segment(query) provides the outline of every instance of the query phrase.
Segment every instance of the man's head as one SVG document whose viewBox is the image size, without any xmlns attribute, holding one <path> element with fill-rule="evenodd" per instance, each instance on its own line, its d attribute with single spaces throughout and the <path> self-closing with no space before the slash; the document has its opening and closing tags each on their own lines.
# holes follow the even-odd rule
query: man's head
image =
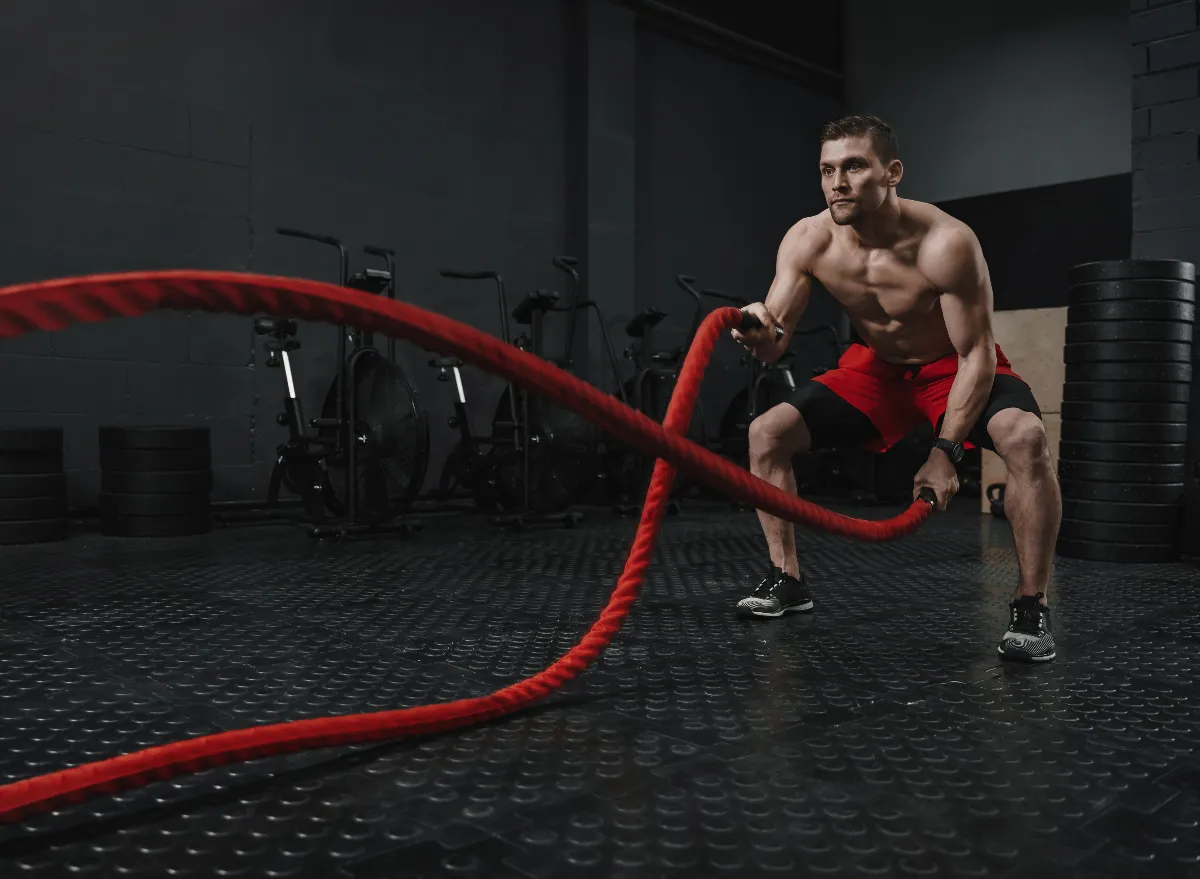
<svg viewBox="0 0 1200 879">
<path fill-rule="evenodd" d="M 833 220 L 840 225 L 849 225 L 880 207 L 900 180 L 904 169 L 898 157 L 897 139 L 891 127 L 877 117 L 854 115 L 829 122 L 822 128 L 820 167 L 823 191 Z"/>
</svg>

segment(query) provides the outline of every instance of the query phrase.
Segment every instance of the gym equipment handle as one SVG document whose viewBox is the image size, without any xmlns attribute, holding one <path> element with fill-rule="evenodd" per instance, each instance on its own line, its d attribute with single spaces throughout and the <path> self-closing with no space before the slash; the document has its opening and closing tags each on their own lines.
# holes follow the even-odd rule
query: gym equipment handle
<svg viewBox="0 0 1200 879">
<path fill-rule="evenodd" d="M 32 814 L 218 766 L 299 751 L 429 734 L 480 724 L 525 708 L 553 693 L 592 664 L 611 643 L 637 597 L 652 557 L 677 468 L 696 481 L 722 491 L 731 499 L 784 519 L 864 540 L 890 540 L 912 532 L 933 512 L 927 499 L 917 500 L 892 520 L 859 520 L 822 508 L 772 485 L 685 437 L 711 353 L 727 329 L 741 323 L 745 315 L 733 308 L 719 308 L 707 316 L 686 355 L 662 424 L 548 362 L 470 326 L 403 302 L 359 295 L 343 287 L 309 280 L 227 272 L 179 270 L 86 276 L 0 288 L 0 339 L 35 331 L 54 331 L 76 323 L 131 317 L 161 309 L 254 315 L 262 313 L 378 331 L 468 362 L 499 375 L 598 424 L 619 443 L 657 459 L 633 547 L 615 589 L 600 616 L 575 646 L 542 672 L 487 695 L 413 708 L 309 719 L 231 730 L 163 744 L 0 786 L 0 820 L 15 821 Z"/>
<path fill-rule="evenodd" d="M 740 330 L 758 329 L 763 327 L 763 324 L 757 316 L 743 311 L 741 313 L 741 321 Z M 776 339 L 780 339 L 784 337 L 785 333 L 781 327 L 775 326 Z"/>
<path fill-rule="evenodd" d="M 391 257 L 395 255 L 395 251 L 393 248 L 389 248 L 372 245 L 364 245 L 363 249 L 365 253 L 376 256 L 387 257 Z"/>
</svg>

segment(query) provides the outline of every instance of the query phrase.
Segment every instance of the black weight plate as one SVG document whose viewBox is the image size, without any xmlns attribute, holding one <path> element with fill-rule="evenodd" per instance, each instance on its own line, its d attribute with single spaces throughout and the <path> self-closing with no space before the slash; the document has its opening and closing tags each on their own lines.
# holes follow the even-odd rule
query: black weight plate
<svg viewBox="0 0 1200 879">
<path fill-rule="evenodd" d="M 1072 286 L 1068 290 L 1068 306 L 1084 304 L 1101 301 L 1166 300 L 1189 302 L 1195 302 L 1195 284 L 1191 282 L 1172 280 L 1113 280 L 1088 282 Z"/>
<path fill-rule="evenodd" d="M 1188 404 L 1153 402 L 1071 402 L 1064 401 L 1061 405 L 1061 416 L 1064 421 L 1109 422 L 1173 423 L 1181 424 L 1186 423 L 1188 415 Z"/>
<path fill-rule="evenodd" d="M 56 496 L 20 498 L 0 498 L 0 521 L 27 520 L 41 520 L 61 518 L 65 517 L 67 513 L 67 506 L 65 494 Z"/>
<path fill-rule="evenodd" d="M 135 472 L 101 471 L 101 491 L 105 493 L 124 494 L 197 494 L 211 491 L 213 482 L 211 470 L 166 472 L 156 471 Z"/>
<path fill-rule="evenodd" d="M 1101 542 L 1170 545 L 1177 543 L 1180 535 L 1180 528 L 1176 525 L 1122 524 L 1063 518 L 1060 525 L 1059 536 L 1071 539 Z"/>
<path fill-rule="evenodd" d="M 0 428 L 0 453 L 9 452 L 61 452 L 63 445 L 63 428 Z"/>
<path fill-rule="evenodd" d="M 1192 363 L 1099 363 L 1077 362 L 1067 364 L 1065 370 L 1065 381 L 1069 383 L 1078 382 L 1154 382 L 1190 383 L 1192 379 Z"/>
<path fill-rule="evenodd" d="M 1143 279 L 1195 281 L 1195 264 L 1180 260 L 1124 259 L 1097 261 L 1080 264 L 1069 268 L 1067 275 L 1067 282 L 1069 286 L 1090 282 L 1124 279 Z"/>
<path fill-rule="evenodd" d="M 1158 464 L 1115 462 L 1090 462 L 1061 459 L 1059 463 L 1059 474 L 1062 479 L 1096 482 L 1161 483 L 1182 483 L 1186 477 L 1186 464 Z"/>
<path fill-rule="evenodd" d="M 1090 482 L 1065 479 L 1060 479 L 1061 494 L 1064 499 L 1141 504 L 1175 504 L 1183 502 L 1186 488 L 1185 483 L 1161 483 L 1141 484 L 1122 482 Z"/>
<path fill-rule="evenodd" d="M 0 545 L 18 545 L 58 541 L 66 538 L 68 530 L 67 520 L 61 517 L 41 520 L 0 521 Z"/>
<path fill-rule="evenodd" d="M 172 537 L 205 534 L 212 530 L 213 520 L 210 512 L 176 516 L 113 516 L 101 518 L 101 533 L 107 536 L 130 537 Z"/>
<path fill-rule="evenodd" d="M 1191 345 L 1180 343 L 1136 342 L 1098 342 L 1083 344 L 1064 344 L 1064 364 L 1080 363 L 1143 362 L 1166 363 L 1170 362 L 1191 364 Z"/>
<path fill-rule="evenodd" d="M 1062 396 L 1063 402 L 1150 402 L 1187 404 L 1190 399 L 1190 384 L 1179 382 L 1064 382 Z"/>
<path fill-rule="evenodd" d="M 101 516 L 107 517 L 122 516 L 180 516 L 205 512 L 211 510 L 211 502 L 207 491 L 202 493 L 190 494 L 147 494 L 103 493 L 99 494 L 99 507 Z"/>
<path fill-rule="evenodd" d="M 100 449 L 100 462 L 102 470 L 126 472 L 138 472 L 159 471 L 172 472 L 206 470 L 211 466 L 211 451 L 207 448 L 183 449 L 126 449 L 110 447 Z"/>
<path fill-rule="evenodd" d="M 121 427 L 105 426 L 99 428 L 100 448 L 151 450 L 196 449 L 210 447 L 210 432 L 208 427 Z"/>
<path fill-rule="evenodd" d="M 1147 464 L 1183 464 L 1186 460 L 1187 444 L 1076 442 L 1062 441 L 1059 448 L 1059 461 L 1123 462 Z"/>
<path fill-rule="evenodd" d="M 0 498 L 26 498 L 60 496 L 65 496 L 65 490 L 66 482 L 64 473 L 52 474 L 0 475 Z"/>
<path fill-rule="evenodd" d="M 63 455 L 61 450 L 44 451 L 0 452 L 0 473 L 9 475 L 40 474 L 55 474 L 63 472 Z"/>
<path fill-rule="evenodd" d="M 1195 318 L 1195 303 L 1166 300 L 1140 300 L 1107 301 L 1067 306 L 1067 325 L 1095 322 L 1135 322 L 1139 321 L 1162 322 L 1175 322 L 1191 325 Z"/>
<path fill-rule="evenodd" d="M 1097 321 L 1068 324 L 1065 329 L 1065 344 L 1081 344 L 1099 342 L 1138 341 L 1155 341 L 1167 343 L 1191 343 L 1193 339 L 1193 327 L 1192 323 L 1173 322 L 1162 320 L 1139 320 L 1115 321 Z"/>
<path fill-rule="evenodd" d="M 1127 563 L 1162 563 L 1176 560 L 1179 554 L 1178 545 L 1131 544 L 1082 540 L 1060 537 L 1057 543 L 1056 552 L 1062 557 L 1093 561 Z"/>
<path fill-rule="evenodd" d="M 1062 517 L 1095 522 L 1103 522 L 1119 524 L 1142 524 L 1177 528 L 1181 525 L 1183 507 L 1179 504 L 1143 504 L 1077 500 L 1064 497 L 1062 501 Z"/>
<path fill-rule="evenodd" d="M 1183 423 L 1174 424 L 1164 423 L 1145 424 L 1141 423 L 1126 424 L 1117 422 L 1084 422 L 1063 420 L 1061 427 L 1060 440 L 1071 442 L 1106 443 L 1151 443 L 1172 445 L 1185 443 L 1187 439 L 1187 425 Z"/>
</svg>

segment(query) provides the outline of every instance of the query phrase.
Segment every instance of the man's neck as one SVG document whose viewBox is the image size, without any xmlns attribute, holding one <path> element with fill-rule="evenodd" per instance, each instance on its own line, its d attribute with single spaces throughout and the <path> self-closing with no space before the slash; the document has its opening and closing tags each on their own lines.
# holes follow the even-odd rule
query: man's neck
<svg viewBox="0 0 1200 879">
<path fill-rule="evenodd" d="M 861 247 L 871 249 L 888 248 L 901 238 L 903 216 L 898 198 L 892 193 L 884 202 L 879 209 L 863 217 L 856 223 L 848 227 Z"/>
</svg>

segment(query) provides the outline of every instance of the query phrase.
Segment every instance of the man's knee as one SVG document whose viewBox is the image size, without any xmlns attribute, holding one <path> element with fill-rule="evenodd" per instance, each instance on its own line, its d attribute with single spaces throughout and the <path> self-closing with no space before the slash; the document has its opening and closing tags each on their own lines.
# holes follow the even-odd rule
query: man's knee
<svg viewBox="0 0 1200 879">
<path fill-rule="evenodd" d="M 811 441 L 808 430 L 801 414 L 795 407 L 787 403 L 781 403 L 755 418 L 749 426 L 749 451 L 752 459 L 760 459 L 794 455 L 807 451 Z"/>
<path fill-rule="evenodd" d="M 1002 410 L 992 417 L 987 428 L 997 452 L 1009 469 L 1037 466 L 1050 460 L 1049 440 L 1043 422 L 1036 414 L 1019 409 L 1011 408 Z"/>
</svg>

